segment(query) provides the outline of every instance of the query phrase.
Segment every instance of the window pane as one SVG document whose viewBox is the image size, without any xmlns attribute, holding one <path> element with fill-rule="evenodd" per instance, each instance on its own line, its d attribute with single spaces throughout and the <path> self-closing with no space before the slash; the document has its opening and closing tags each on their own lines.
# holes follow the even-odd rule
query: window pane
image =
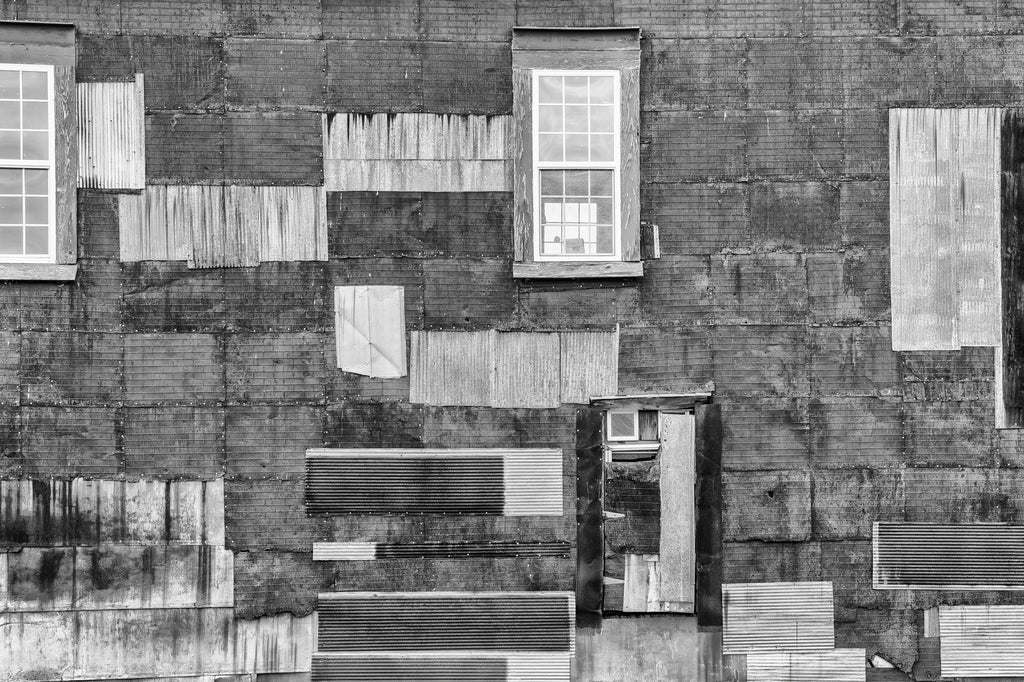
<svg viewBox="0 0 1024 682">
<path fill-rule="evenodd" d="M 565 76 L 564 83 L 565 103 L 582 103 L 584 104 L 588 102 L 588 80 L 586 76 Z"/>
<path fill-rule="evenodd" d="M 23 251 L 22 240 L 22 230 L 21 226 L 6 226 L 0 225 L 0 254 L 9 255 L 22 255 Z"/>
<path fill-rule="evenodd" d="M 563 139 L 562 135 L 556 134 L 540 134 L 538 140 L 539 150 L 539 159 L 542 161 L 563 161 Z"/>
<path fill-rule="evenodd" d="M 15 131 L 0 131 L 0 158 L 11 159 L 21 159 L 20 142 L 20 133 Z"/>
<path fill-rule="evenodd" d="M 614 171 L 562 170 L 547 173 L 563 173 L 565 193 L 563 197 L 545 196 L 541 220 L 543 241 L 541 250 L 544 255 L 611 255 L 614 251 L 614 201 L 610 198 L 593 197 L 590 193 L 590 187 L 601 186 L 603 181 L 594 177 L 614 176 Z M 556 182 L 546 182 L 542 171 L 542 186 L 546 186 L 546 191 L 557 190 Z"/>
<path fill-rule="evenodd" d="M 46 102 L 23 102 L 23 125 L 25 129 L 48 130 L 48 106 Z"/>
<path fill-rule="evenodd" d="M 47 170 L 25 169 L 25 192 L 28 194 L 47 195 L 49 190 L 47 173 Z"/>
<path fill-rule="evenodd" d="M 569 105 L 565 107 L 565 126 L 566 132 L 588 132 L 588 107 L 581 105 Z"/>
<path fill-rule="evenodd" d="M 16 99 L 20 97 L 19 75 L 19 71 L 0 70 L 0 98 L 7 99 Z"/>
<path fill-rule="evenodd" d="M 28 197 L 25 199 L 26 219 L 26 223 L 31 224 L 47 224 L 48 204 L 48 199 L 41 197 Z"/>
<path fill-rule="evenodd" d="M 0 168 L 0 194 L 16 194 L 20 195 L 22 192 L 22 172 L 20 169 Z"/>
<path fill-rule="evenodd" d="M 562 119 L 563 107 L 547 105 L 539 108 L 539 121 L 538 128 L 539 132 L 562 132 Z"/>
<path fill-rule="evenodd" d="M 44 72 L 33 72 L 27 71 L 22 74 L 23 93 L 22 97 L 25 99 L 39 99 L 44 100 L 48 98 L 47 87 L 47 74 Z"/>
<path fill-rule="evenodd" d="M 541 180 L 541 194 L 547 196 L 561 196 L 563 191 L 563 171 L 553 170 L 546 170 L 540 172 Z"/>
<path fill-rule="evenodd" d="M 612 190 L 613 186 L 613 172 L 609 170 L 607 171 L 594 171 L 590 173 L 590 180 L 591 184 L 590 189 L 591 196 L 611 197 L 613 194 Z"/>
<path fill-rule="evenodd" d="M 16 224 L 20 225 L 24 222 L 23 207 L 23 198 L 19 196 L 12 197 L 10 196 L 0 196 L 0 224 Z"/>
<path fill-rule="evenodd" d="M 29 226 L 25 228 L 25 253 L 32 255 L 45 255 L 48 251 L 48 228 L 45 226 Z"/>
<path fill-rule="evenodd" d="M 590 109 L 590 132 L 603 132 L 614 133 L 615 129 L 614 124 L 614 108 L 610 106 L 592 106 Z"/>
<path fill-rule="evenodd" d="M 600 162 L 610 162 L 614 160 L 614 136 L 610 135 L 590 135 L 591 149 L 591 161 Z"/>
<path fill-rule="evenodd" d="M 590 87 L 591 103 L 596 104 L 614 104 L 614 78 L 611 76 L 590 76 Z"/>
<path fill-rule="evenodd" d="M 20 107 L 18 102 L 12 101 L 0 101 L 0 128 L 11 128 L 16 129 L 21 127 Z"/>
<path fill-rule="evenodd" d="M 566 185 L 565 194 L 568 196 L 588 196 L 588 179 L 591 172 L 583 170 L 584 171 L 565 171 L 565 179 Z"/>
<path fill-rule="evenodd" d="M 562 101 L 562 88 L 561 84 L 562 76 L 540 76 L 538 79 L 538 102 L 543 103 L 556 103 L 560 104 Z"/>
<path fill-rule="evenodd" d="M 592 219 L 593 222 L 602 223 L 606 223 L 610 225 L 614 222 L 612 213 L 613 207 L 613 203 L 612 199 L 594 199 L 592 206 L 594 207 L 595 215 Z"/>
<path fill-rule="evenodd" d="M 23 135 L 23 158 L 27 160 L 44 160 L 48 158 L 48 134 L 44 132 L 25 132 Z"/>
<path fill-rule="evenodd" d="M 584 134 L 567 134 L 565 137 L 565 161 L 575 161 L 584 162 L 588 161 L 589 152 L 588 135 Z"/>
<path fill-rule="evenodd" d="M 614 253 L 614 233 L 611 225 L 601 225 L 597 227 L 596 248 L 599 253 Z"/>
</svg>

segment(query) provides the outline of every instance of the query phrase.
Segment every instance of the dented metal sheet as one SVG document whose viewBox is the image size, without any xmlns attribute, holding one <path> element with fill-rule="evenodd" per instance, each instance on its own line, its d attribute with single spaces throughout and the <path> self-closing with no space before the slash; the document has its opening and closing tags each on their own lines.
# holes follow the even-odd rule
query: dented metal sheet
<svg viewBox="0 0 1024 682">
<path fill-rule="evenodd" d="M 1024 590 L 1024 527 L 999 524 L 960 524 L 888 523 L 875 522 L 874 527 L 873 575 L 875 589 Z"/>
<path fill-rule="evenodd" d="M 560 399 L 562 403 L 576 403 L 589 404 L 592 397 L 617 394 L 618 368 L 618 331 L 610 332 L 560 332 L 561 354 L 561 374 Z"/>
<path fill-rule="evenodd" d="M 1012 605 L 979 605 L 975 606 L 939 606 L 938 610 L 941 653 L 941 674 L 945 678 L 1009 676 L 1024 676 L 1024 657 L 1021 653 L 1024 649 L 1024 606 Z"/>
<path fill-rule="evenodd" d="M 660 601 L 677 605 L 681 611 L 692 612 L 695 599 L 695 486 L 696 482 L 695 443 L 695 422 L 693 414 L 662 414 L 661 419 L 661 446 L 658 459 L 660 470 L 660 534 L 659 553 Z"/>
<path fill-rule="evenodd" d="M 743 654 L 784 651 L 797 652 L 833 650 L 834 646 L 834 623 L 832 582 L 801 582 L 797 583 L 738 583 L 722 585 L 724 617 L 723 654 Z"/>
<path fill-rule="evenodd" d="M 393 378 L 406 376 L 405 312 L 404 286 L 336 286 L 335 291 L 335 327 L 338 369 L 371 377 Z"/>
<path fill-rule="evenodd" d="M 575 646 L 575 605 L 572 592 L 465 592 L 378 593 L 335 592 L 319 594 L 317 652 L 486 651 L 573 653 Z"/>
<path fill-rule="evenodd" d="M 347 114 L 325 115 L 324 154 L 325 185 L 328 191 L 418 191 L 441 192 L 477 191 L 509 191 L 511 187 L 511 165 L 509 149 L 511 117 L 416 113 L 394 114 Z"/>
<path fill-rule="evenodd" d="M 57 679 L 70 680 L 131 679 L 155 677 L 304 672 L 309 671 L 312 653 L 314 616 L 299 618 L 285 614 L 248 621 L 235 620 L 233 608 L 77 611 L 6 614 L 4 627 L 0 629 L 0 680 Z"/>
<path fill-rule="evenodd" d="M 892 346 L 894 350 L 950 350 L 966 345 L 998 345 L 1000 341 L 1000 175 L 1000 109 L 991 108 L 951 109 L 890 109 L 890 230 L 892 298 Z"/>
<path fill-rule="evenodd" d="M 832 682 L 866 682 L 866 653 L 864 649 L 836 649 L 832 651 L 820 652 L 785 653 L 767 653 L 747 654 L 746 659 L 747 682 L 821 682 L 825 680 Z"/>
<path fill-rule="evenodd" d="M 133 82 L 86 82 L 77 84 L 78 110 L 78 186 L 84 188 L 123 189 L 143 189 L 145 185 L 145 112 L 143 74 L 137 73 Z"/>
<path fill-rule="evenodd" d="M 16 543 L 20 546 L 93 545 L 102 543 L 145 544 L 224 545 L 224 502 L 223 479 L 208 481 L 178 481 L 46 480 L 0 480 L 0 544 Z"/>
<path fill-rule="evenodd" d="M 559 449 L 470 449 L 448 450 L 424 449 L 393 450 L 379 449 L 312 449 L 307 452 L 306 503 L 309 513 L 332 514 L 355 513 L 464 513 L 513 516 L 535 515 L 558 516 L 562 515 L 562 455 Z"/>
<path fill-rule="evenodd" d="M 119 197 L 119 227 L 122 262 L 149 260 L 188 260 L 190 267 L 236 267 L 257 265 L 261 262 L 323 260 L 327 259 L 326 194 L 322 187 L 286 186 L 181 186 L 160 185 L 147 187 L 140 195 L 123 195 Z"/>
</svg>

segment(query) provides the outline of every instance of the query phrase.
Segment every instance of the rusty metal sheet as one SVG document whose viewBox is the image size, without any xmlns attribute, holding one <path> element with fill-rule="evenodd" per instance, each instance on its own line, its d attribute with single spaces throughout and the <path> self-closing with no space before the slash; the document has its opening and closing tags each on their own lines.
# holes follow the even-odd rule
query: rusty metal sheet
<svg viewBox="0 0 1024 682">
<path fill-rule="evenodd" d="M 396 378 L 406 376 L 406 346 L 404 286 L 335 286 L 335 325 L 337 366 L 342 370 L 371 377 Z"/>
<path fill-rule="evenodd" d="M 746 659 L 747 682 L 820 682 L 824 680 L 831 682 L 866 682 L 866 653 L 864 649 L 837 649 L 832 651 L 791 653 L 767 653 L 747 654 Z"/>
<path fill-rule="evenodd" d="M 781 583 L 738 583 L 722 585 L 724 615 L 723 654 L 748 654 L 753 653 L 825 651 L 834 649 L 834 623 L 832 582 L 811 582 Z"/>
<path fill-rule="evenodd" d="M 77 84 L 78 110 L 78 160 L 78 186 L 85 188 L 124 189 L 143 189 L 145 185 L 145 115 L 143 73 L 137 73 L 133 82 L 89 82 Z"/>
<path fill-rule="evenodd" d="M 983 677 L 1004 676 L 1011 677 L 1024 676 L 1024 658 L 1021 653 L 1024 642 L 1024 606 L 1008 605 L 940 606 L 938 610 L 941 668 L 942 678 Z"/>
<path fill-rule="evenodd" d="M 617 394 L 618 368 L 618 330 L 611 332 L 560 332 L 561 374 L 560 399 L 562 403 L 578 403 L 589 404 L 591 398 L 599 396 L 613 395 Z"/>
</svg>

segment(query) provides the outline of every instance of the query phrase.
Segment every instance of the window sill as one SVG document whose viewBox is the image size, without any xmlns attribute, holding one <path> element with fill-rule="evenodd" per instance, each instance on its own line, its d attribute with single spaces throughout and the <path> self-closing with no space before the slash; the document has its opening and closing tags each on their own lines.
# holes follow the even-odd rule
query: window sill
<svg viewBox="0 0 1024 682">
<path fill-rule="evenodd" d="M 19 263 L 0 263 L 0 281 L 24 280 L 29 281 L 75 281 L 78 266 L 74 264 Z"/>
<path fill-rule="evenodd" d="M 513 263 L 513 279 L 572 279 L 595 278 L 638 278 L 643 276 L 643 263 L 639 261 L 581 262 L 551 261 L 531 262 Z"/>
</svg>

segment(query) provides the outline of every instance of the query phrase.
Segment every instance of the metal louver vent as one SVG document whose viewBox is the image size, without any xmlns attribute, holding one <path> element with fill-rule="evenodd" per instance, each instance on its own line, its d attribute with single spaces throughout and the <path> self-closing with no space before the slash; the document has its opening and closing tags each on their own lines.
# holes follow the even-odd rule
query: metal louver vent
<svg viewBox="0 0 1024 682">
<path fill-rule="evenodd" d="M 319 595 L 318 616 L 318 652 L 469 652 L 492 651 L 521 652 L 572 652 L 574 648 L 574 601 L 572 593 L 551 592 L 460 593 L 328 593 Z"/>
<path fill-rule="evenodd" d="M 1024 590 L 1024 526 L 1011 526 L 1000 524 L 971 524 L 949 525 L 917 523 L 887 523 L 875 522 L 874 527 L 873 582 L 876 589 Z"/>
<path fill-rule="evenodd" d="M 723 654 L 746 654 L 762 652 L 803 652 L 832 650 L 834 646 L 834 621 L 832 584 L 828 582 L 802 582 L 798 583 L 749 583 L 723 584 L 724 629 L 723 634 Z"/>
</svg>

